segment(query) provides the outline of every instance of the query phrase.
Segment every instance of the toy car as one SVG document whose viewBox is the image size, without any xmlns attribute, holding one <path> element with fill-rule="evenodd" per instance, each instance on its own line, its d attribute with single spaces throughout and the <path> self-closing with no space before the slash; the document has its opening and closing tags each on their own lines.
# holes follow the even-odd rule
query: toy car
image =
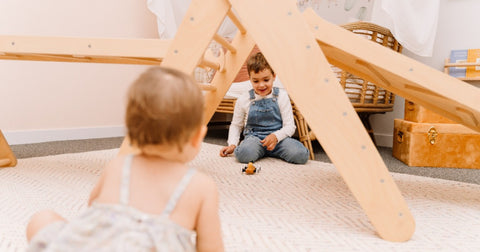
<svg viewBox="0 0 480 252">
<path fill-rule="evenodd" d="M 244 173 L 248 175 L 250 175 L 255 174 L 255 173 L 260 171 L 261 169 L 259 166 L 258 169 L 253 165 L 253 162 L 249 162 L 248 165 L 243 168 L 242 169 L 242 173 Z"/>
</svg>

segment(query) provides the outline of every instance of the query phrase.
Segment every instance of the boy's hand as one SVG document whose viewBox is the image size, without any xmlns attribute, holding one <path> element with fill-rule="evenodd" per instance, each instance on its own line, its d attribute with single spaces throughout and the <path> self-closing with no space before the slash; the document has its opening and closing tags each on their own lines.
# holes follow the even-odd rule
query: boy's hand
<svg viewBox="0 0 480 252">
<path fill-rule="evenodd" d="M 275 147 L 278 142 L 278 140 L 275 134 L 271 133 L 273 134 L 270 134 L 262 140 L 259 142 L 261 142 L 263 146 L 267 148 L 267 150 L 272 151 Z"/>
<path fill-rule="evenodd" d="M 228 155 L 233 153 L 236 147 L 236 145 L 232 145 L 224 147 L 220 150 L 220 156 L 222 157 L 226 157 Z"/>
</svg>

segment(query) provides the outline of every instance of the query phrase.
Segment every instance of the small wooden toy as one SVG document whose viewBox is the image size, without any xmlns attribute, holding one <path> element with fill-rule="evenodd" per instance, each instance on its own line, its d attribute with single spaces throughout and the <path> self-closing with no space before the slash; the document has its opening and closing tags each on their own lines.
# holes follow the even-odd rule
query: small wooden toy
<svg viewBox="0 0 480 252">
<path fill-rule="evenodd" d="M 243 168 L 242 167 L 242 172 L 248 175 L 252 175 L 256 173 L 257 172 L 259 172 L 261 168 L 259 166 L 258 169 L 253 165 L 253 162 L 249 162 L 248 165 Z"/>
</svg>

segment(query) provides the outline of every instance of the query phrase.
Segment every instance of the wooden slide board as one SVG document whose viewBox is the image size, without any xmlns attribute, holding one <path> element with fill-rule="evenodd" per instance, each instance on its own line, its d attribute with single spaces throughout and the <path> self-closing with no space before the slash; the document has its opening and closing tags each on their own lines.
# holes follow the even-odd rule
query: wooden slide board
<svg viewBox="0 0 480 252">
<path fill-rule="evenodd" d="M 153 39 L 129 39 L 107 38 L 55 37 L 27 36 L 12 36 L 0 35 L 0 59 L 15 60 L 49 61 L 68 62 L 103 63 L 132 64 L 159 65 L 164 58 L 171 41 L 167 40 Z"/>
<path fill-rule="evenodd" d="M 379 44 L 373 43 L 342 28 L 327 22 L 316 15 L 313 10 L 308 9 L 303 14 L 315 36 L 323 52 L 331 63 L 407 99 L 419 104 L 432 111 L 475 130 L 480 132 L 480 90 L 471 85 L 396 52 L 387 49 Z"/>
<path fill-rule="evenodd" d="M 295 1 L 287 1 L 267 0 L 263 1 L 247 0 L 231 0 L 232 5 L 244 25 L 276 72 L 290 96 L 305 117 L 321 144 L 367 215 L 381 237 L 391 241 L 407 241 L 414 232 L 415 225 L 414 220 L 400 192 L 394 182 L 358 116 L 332 71 L 329 63 L 318 46 L 315 38 L 297 8 Z"/>
</svg>

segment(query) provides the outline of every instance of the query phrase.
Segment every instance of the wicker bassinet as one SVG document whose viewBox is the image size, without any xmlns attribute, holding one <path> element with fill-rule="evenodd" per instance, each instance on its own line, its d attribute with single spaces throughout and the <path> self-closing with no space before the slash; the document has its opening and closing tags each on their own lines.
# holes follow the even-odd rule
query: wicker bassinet
<svg viewBox="0 0 480 252">
<path fill-rule="evenodd" d="M 337 74 L 337 78 L 344 89 L 352 104 L 358 112 L 385 112 L 392 111 L 395 97 L 395 95 L 389 91 L 375 85 L 375 84 L 358 77 L 337 67 L 332 66 L 333 71 Z M 401 53 L 402 47 L 393 36 L 390 30 L 375 24 L 367 22 L 356 22 L 342 25 L 342 27 L 379 44 Z"/>
</svg>

